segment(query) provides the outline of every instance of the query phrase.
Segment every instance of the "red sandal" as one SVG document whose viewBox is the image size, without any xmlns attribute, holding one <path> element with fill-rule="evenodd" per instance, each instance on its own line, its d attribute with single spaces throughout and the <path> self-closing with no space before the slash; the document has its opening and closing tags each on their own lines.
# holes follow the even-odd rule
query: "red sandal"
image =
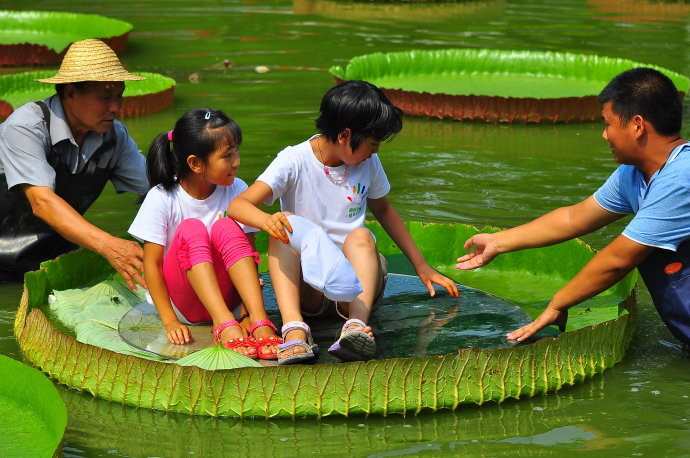
<svg viewBox="0 0 690 458">
<path fill-rule="evenodd" d="M 249 333 L 255 343 L 258 358 L 264 360 L 276 360 L 278 357 L 277 352 L 261 352 L 262 347 L 270 345 L 278 345 L 283 343 L 283 339 L 279 337 L 275 336 L 256 338 L 253 335 L 256 329 L 263 327 L 270 327 L 274 332 L 278 332 L 276 327 L 269 319 L 265 319 L 252 322 L 249 328 Z"/>
<path fill-rule="evenodd" d="M 225 347 L 232 350 L 239 348 L 256 349 L 256 343 L 253 337 L 243 337 L 236 339 L 231 339 L 221 344 Z M 214 343 L 220 343 L 220 336 L 223 331 L 229 327 L 237 326 L 241 329 L 240 323 L 236 320 L 232 319 L 213 327 L 212 332 Z M 256 358 L 257 356 L 256 352 L 251 353 L 244 355 L 251 358 Z"/>
</svg>

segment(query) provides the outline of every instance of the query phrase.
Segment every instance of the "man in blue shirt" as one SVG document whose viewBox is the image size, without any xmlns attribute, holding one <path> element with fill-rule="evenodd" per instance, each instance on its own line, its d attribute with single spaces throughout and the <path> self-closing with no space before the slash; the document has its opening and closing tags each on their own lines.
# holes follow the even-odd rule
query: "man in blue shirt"
<svg viewBox="0 0 690 458">
<path fill-rule="evenodd" d="M 493 234 L 477 234 L 465 242 L 465 249 L 472 251 L 458 259 L 457 269 L 473 269 L 487 264 L 498 254 L 528 248 L 546 246 L 586 234 L 630 214 L 635 215 L 621 234 L 599 252 L 562 288 L 556 293 L 540 316 L 531 323 L 508 334 L 508 339 L 520 341 L 527 339 L 547 325 L 558 324 L 563 330 L 567 316 L 567 309 L 605 290 L 621 279 L 633 268 L 638 267 L 662 318 L 672 333 L 686 345 L 690 344 L 690 145 L 680 135 L 682 119 L 682 102 L 677 90 L 670 79 L 656 70 L 648 68 L 636 68 L 617 75 L 603 90 L 599 96 L 604 124 L 603 137 L 608 143 L 617 162 L 621 164 L 597 192 L 580 203 L 557 209 L 523 225 Z"/>
</svg>

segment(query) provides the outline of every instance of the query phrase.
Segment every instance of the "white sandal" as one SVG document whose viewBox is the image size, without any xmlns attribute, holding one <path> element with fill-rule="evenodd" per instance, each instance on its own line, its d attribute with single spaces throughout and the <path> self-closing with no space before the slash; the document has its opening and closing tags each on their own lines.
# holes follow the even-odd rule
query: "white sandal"
<svg viewBox="0 0 690 458">
<path fill-rule="evenodd" d="M 303 364 L 314 363 L 318 357 L 319 350 L 318 345 L 314 344 L 310 329 L 308 325 L 301 321 L 292 321 L 284 324 L 281 328 L 281 332 L 284 342 L 278 346 L 278 364 L 283 365 L 303 363 Z M 294 330 L 301 330 L 305 332 L 306 336 L 306 340 L 298 339 L 286 339 L 287 334 Z M 298 348 L 302 348 L 304 351 L 300 353 L 294 353 L 285 357 L 281 357 L 281 353 L 292 348 Z"/>
</svg>

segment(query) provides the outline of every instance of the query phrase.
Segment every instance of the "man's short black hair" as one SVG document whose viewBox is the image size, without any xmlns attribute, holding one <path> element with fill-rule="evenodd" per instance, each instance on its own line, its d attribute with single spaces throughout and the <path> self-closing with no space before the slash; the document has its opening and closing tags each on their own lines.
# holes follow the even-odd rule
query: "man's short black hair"
<svg viewBox="0 0 690 458">
<path fill-rule="evenodd" d="M 624 72 L 613 78 L 599 94 L 598 99 L 601 104 L 612 102 L 612 111 L 626 123 L 630 121 L 634 116 L 639 115 L 652 124 L 658 133 L 665 136 L 677 135 L 681 131 L 682 119 L 682 101 L 681 96 L 670 78 L 657 70 L 650 68 L 639 67 Z"/>
<path fill-rule="evenodd" d="M 367 82 L 354 80 L 341 83 L 328 90 L 322 99 L 320 107 L 320 114 L 316 121 L 317 130 L 332 142 L 337 141 L 338 134 L 349 128 L 352 132 L 350 147 L 355 150 L 365 138 L 371 137 L 378 141 L 384 141 L 390 138 L 402 129 L 402 112 L 392 104 L 379 88 Z"/>
</svg>

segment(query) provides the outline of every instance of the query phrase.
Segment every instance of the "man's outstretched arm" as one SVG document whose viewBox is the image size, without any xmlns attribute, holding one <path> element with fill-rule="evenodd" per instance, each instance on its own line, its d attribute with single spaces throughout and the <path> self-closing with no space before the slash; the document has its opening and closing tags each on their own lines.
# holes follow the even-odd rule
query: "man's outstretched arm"
<svg viewBox="0 0 690 458">
<path fill-rule="evenodd" d="M 546 326 L 563 320 L 565 311 L 570 307 L 588 299 L 612 286 L 638 265 L 644 261 L 654 248 L 636 242 L 621 234 L 612 242 L 599 252 L 562 288 L 556 293 L 540 316 L 531 323 L 508 334 L 507 338 L 511 340 L 523 341 L 531 336 Z"/>
<path fill-rule="evenodd" d="M 559 208 L 520 226 L 495 233 L 487 234 L 476 234 L 465 242 L 464 248 L 471 252 L 458 258 L 456 268 L 463 270 L 470 270 L 487 264 L 496 256 L 500 254 L 523 249 L 547 246 L 577 237 L 594 231 L 620 218 L 624 215 L 608 211 L 601 207 L 592 196 L 577 204 Z"/>
<path fill-rule="evenodd" d="M 133 289 L 136 283 L 146 286 L 142 276 L 143 268 L 143 249 L 135 242 L 115 237 L 92 224 L 75 210 L 49 187 L 24 185 L 23 190 L 35 216 L 42 220 L 65 239 L 80 246 L 95 252 L 104 257 L 123 278 L 129 287 Z"/>
</svg>

